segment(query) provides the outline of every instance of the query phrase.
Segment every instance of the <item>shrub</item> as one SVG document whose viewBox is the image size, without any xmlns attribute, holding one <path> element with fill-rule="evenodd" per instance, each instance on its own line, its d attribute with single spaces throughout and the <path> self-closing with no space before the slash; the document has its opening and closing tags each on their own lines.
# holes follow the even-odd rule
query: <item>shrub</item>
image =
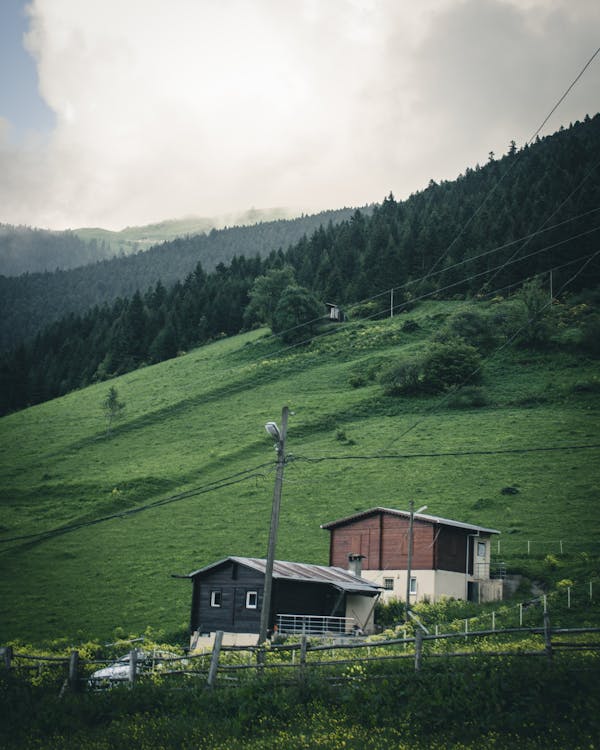
<svg viewBox="0 0 600 750">
<path fill-rule="evenodd" d="M 461 385 L 466 382 L 477 382 L 481 380 L 481 359 L 476 349 L 460 339 L 454 339 L 444 343 L 434 343 L 426 354 L 422 364 L 423 372 L 423 385 L 425 390 L 431 393 L 438 393 L 452 386 Z"/>
<path fill-rule="evenodd" d="M 435 338 L 439 341 L 447 341 L 454 338 L 461 338 L 467 343 L 485 352 L 490 351 L 498 343 L 498 330 L 491 315 L 478 310 L 471 309 L 461 311 L 452 316 Z"/>
<path fill-rule="evenodd" d="M 460 339 L 453 339 L 444 343 L 434 343 L 422 356 L 397 362 L 382 370 L 379 379 L 386 395 L 407 395 L 423 393 L 434 394 L 442 392 L 451 387 L 461 385 L 467 381 L 478 382 L 481 378 L 481 360 L 476 349 Z"/>
<path fill-rule="evenodd" d="M 383 387 L 386 395 L 391 395 L 416 394 L 423 390 L 422 383 L 422 361 L 418 359 L 400 361 L 390 365 L 382 370 L 379 376 L 379 382 Z"/>
</svg>

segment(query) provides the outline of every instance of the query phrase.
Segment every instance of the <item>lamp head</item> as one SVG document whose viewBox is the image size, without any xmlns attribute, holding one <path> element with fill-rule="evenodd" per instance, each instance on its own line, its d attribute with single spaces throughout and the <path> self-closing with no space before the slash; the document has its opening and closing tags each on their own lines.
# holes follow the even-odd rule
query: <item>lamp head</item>
<svg viewBox="0 0 600 750">
<path fill-rule="evenodd" d="M 268 434 L 275 440 L 279 443 L 281 440 L 281 435 L 278 427 L 275 422 L 268 422 L 265 424 L 265 428 Z"/>
</svg>

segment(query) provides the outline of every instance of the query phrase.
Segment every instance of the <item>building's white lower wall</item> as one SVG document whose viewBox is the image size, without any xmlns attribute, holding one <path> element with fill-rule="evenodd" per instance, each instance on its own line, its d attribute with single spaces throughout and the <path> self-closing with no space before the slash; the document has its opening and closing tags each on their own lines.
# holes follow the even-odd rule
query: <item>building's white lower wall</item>
<svg viewBox="0 0 600 750">
<path fill-rule="evenodd" d="M 346 612 L 345 616 L 348 618 L 353 618 L 355 624 L 366 633 L 374 632 L 374 607 L 376 598 L 348 594 L 346 600 Z"/>
<path fill-rule="evenodd" d="M 416 592 L 411 594 L 411 602 L 425 601 L 436 602 L 443 598 L 467 599 L 467 582 L 474 579 L 469 575 L 468 579 L 463 573 L 439 570 L 416 570 L 411 572 L 411 577 L 416 579 Z M 365 579 L 384 587 L 387 581 L 393 581 L 391 589 L 383 588 L 381 598 L 384 603 L 393 599 L 405 601 L 407 586 L 407 570 L 363 570 L 362 575 Z M 489 601 L 502 599 L 502 581 L 497 581 L 480 581 L 480 601 Z"/>
</svg>

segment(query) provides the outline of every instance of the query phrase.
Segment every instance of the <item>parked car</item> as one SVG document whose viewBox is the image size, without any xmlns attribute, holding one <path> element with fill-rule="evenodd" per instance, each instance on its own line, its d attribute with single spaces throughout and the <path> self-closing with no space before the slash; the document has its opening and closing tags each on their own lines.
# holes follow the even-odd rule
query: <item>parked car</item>
<svg viewBox="0 0 600 750">
<path fill-rule="evenodd" d="M 176 665 L 183 665 L 180 655 L 171 652 L 159 650 L 146 651 L 139 649 L 136 653 L 136 676 L 152 673 L 163 672 L 171 668 L 176 669 Z M 92 673 L 88 679 L 88 685 L 95 688 L 102 687 L 109 687 L 113 684 L 128 681 L 130 677 L 130 654 L 129 652 L 112 663 Z M 170 663 L 173 658 L 178 660 L 174 664 Z"/>
</svg>

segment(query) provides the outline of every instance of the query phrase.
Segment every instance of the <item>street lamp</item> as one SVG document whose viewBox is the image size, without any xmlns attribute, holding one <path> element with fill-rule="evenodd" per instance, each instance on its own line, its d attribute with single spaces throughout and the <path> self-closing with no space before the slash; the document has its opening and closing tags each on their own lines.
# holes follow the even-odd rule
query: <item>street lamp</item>
<svg viewBox="0 0 600 750">
<path fill-rule="evenodd" d="M 407 575 L 406 596 L 406 612 L 405 621 L 409 622 L 410 604 L 410 593 L 411 573 L 413 546 L 413 531 L 414 515 L 422 512 L 427 509 L 426 505 L 421 507 L 416 511 L 414 511 L 414 502 L 411 500 L 409 504 L 410 508 L 408 543 Z"/>
<path fill-rule="evenodd" d="M 281 429 L 273 422 L 267 422 L 265 426 L 266 432 L 274 438 L 277 455 L 277 465 L 272 507 L 271 521 L 266 564 L 265 573 L 265 578 L 258 644 L 262 644 L 267 638 L 270 615 L 272 592 L 273 569 L 279 520 L 279 516 L 285 459 L 285 443 L 289 410 L 285 405 L 282 410 Z"/>
</svg>

